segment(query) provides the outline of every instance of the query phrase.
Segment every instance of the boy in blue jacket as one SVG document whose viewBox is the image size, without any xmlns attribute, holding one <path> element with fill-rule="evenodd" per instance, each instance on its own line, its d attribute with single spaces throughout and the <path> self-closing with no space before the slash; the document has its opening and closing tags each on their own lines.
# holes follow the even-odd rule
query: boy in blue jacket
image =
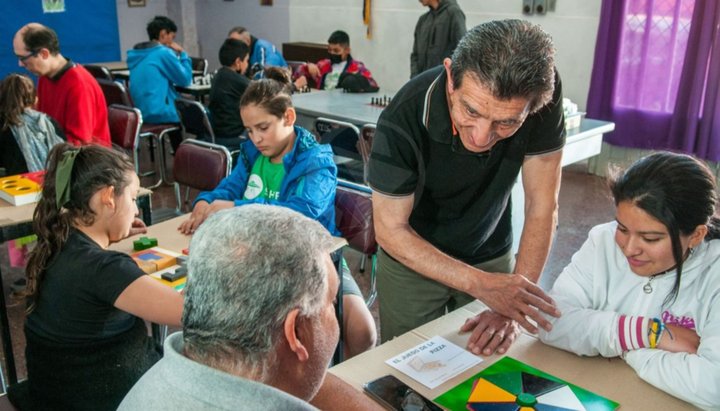
<svg viewBox="0 0 720 411">
<path fill-rule="evenodd" d="M 156 16 L 147 26 L 147 30 L 150 41 L 137 44 L 134 48 L 128 51 L 127 63 L 130 70 L 129 90 L 135 106 L 142 112 L 144 122 L 151 124 L 179 123 L 179 119 L 174 105 L 174 101 L 178 95 L 174 85 L 185 86 L 191 85 L 192 79 L 192 71 L 191 60 L 180 45 L 174 41 L 177 30 L 175 23 L 169 18 L 162 16 Z M 174 147 L 179 144 L 181 137 L 179 131 L 170 137 Z"/>
<path fill-rule="evenodd" d="M 329 146 L 319 144 L 311 133 L 302 127 L 295 126 L 296 114 L 292 106 L 290 81 L 284 83 L 269 79 L 262 79 L 251 83 L 241 99 L 240 106 L 241 117 L 248 131 L 248 140 L 241 145 L 238 163 L 231 175 L 224 179 L 213 191 L 200 193 L 195 202 L 191 216 L 178 228 L 183 234 L 191 234 L 212 214 L 222 209 L 256 203 L 277 205 L 290 208 L 318 221 L 333 235 L 340 235 L 335 225 L 335 211 L 334 204 L 337 179 L 332 150 Z M 365 304 L 361 293 L 347 266 L 343 263 L 343 315 L 345 342 L 344 351 L 346 359 L 373 347 L 376 340 L 375 322 Z"/>
</svg>

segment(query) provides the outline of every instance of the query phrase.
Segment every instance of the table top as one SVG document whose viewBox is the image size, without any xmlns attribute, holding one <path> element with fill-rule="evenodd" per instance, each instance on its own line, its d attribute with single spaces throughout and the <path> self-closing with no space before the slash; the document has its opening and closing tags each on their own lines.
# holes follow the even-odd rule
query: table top
<svg viewBox="0 0 720 411">
<path fill-rule="evenodd" d="M 121 79 L 129 80 L 130 76 L 130 70 L 129 70 L 126 65 L 124 68 L 119 68 L 110 70 L 113 76 L 113 77 Z M 202 76 L 204 72 L 197 70 L 193 70 L 192 72 L 194 77 Z"/>
<path fill-rule="evenodd" d="M 615 123 L 611 122 L 593 119 L 583 118 L 579 127 L 567 130 L 566 145 L 598 134 L 602 134 L 613 131 L 615 128 Z"/>
<path fill-rule="evenodd" d="M 138 239 L 142 236 L 157 238 L 158 242 L 157 247 L 176 252 L 180 252 L 189 247 L 191 236 L 180 233 L 177 229 L 190 215 L 185 214 L 148 227 L 147 233 L 142 235 L 132 236 L 110 246 L 110 249 L 130 254 L 134 252 L 133 247 L 133 241 Z M 334 241 L 334 249 L 338 249 L 347 244 L 346 240 L 341 237 L 333 237 Z"/>
<path fill-rule="evenodd" d="M 1 199 L 0 200 L 0 227 L 4 227 L 28 222 L 32 221 L 34 209 L 37 203 L 32 203 L 19 206 L 15 206 Z M 138 196 L 140 197 L 153 194 L 151 190 L 141 187 L 139 191 Z"/>
<path fill-rule="evenodd" d="M 210 94 L 211 85 L 207 84 L 200 85 L 198 84 L 191 84 L 187 86 L 181 86 L 175 85 L 176 90 L 181 93 L 186 93 L 198 96 L 199 95 Z"/>
<path fill-rule="evenodd" d="M 620 403 L 622 410 L 659 409 L 671 409 L 675 410 L 694 409 L 691 405 L 673 397 L 657 389 L 640 379 L 633 370 L 621 358 L 583 357 L 545 345 L 532 335 L 522 334 L 511 347 L 507 355 L 580 387 Z M 330 371 L 361 391 L 364 383 L 387 374 L 392 374 L 426 397 L 432 399 L 444 393 L 492 364 L 504 356 L 496 355 L 484 357 L 484 361 L 432 390 L 428 389 L 399 371 L 387 365 L 384 361 L 438 335 L 464 348 L 470 333 L 459 334 L 458 330 L 464 320 L 486 309 L 483 304 L 476 301 L 360 355 L 331 368 Z"/>
<path fill-rule="evenodd" d="M 341 90 L 325 90 L 309 93 L 293 94 L 292 98 L 294 107 L 298 113 L 313 117 L 324 117 L 349 122 L 361 127 L 366 124 L 376 124 L 384 108 L 380 106 L 371 104 L 372 99 L 378 99 L 391 98 L 396 92 L 382 89 L 374 93 L 347 93 Z"/>
<path fill-rule="evenodd" d="M 31 203 L 20 206 L 15 206 L 1 199 L 0 200 L 0 227 L 3 227 L 28 222 L 32 220 L 32 218 L 36 203 Z"/>
<path fill-rule="evenodd" d="M 117 243 L 110 245 L 109 249 L 129 254 L 133 253 L 133 241 L 138 239 L 142 236 L 155 238 L 159 241 L 157 247 L 171 251 L 180 253 L 184 249 L 188 248 L 190 242 L 191 236 L 180 233 L 177 229 L 190 215 L 183 215 L 148 227 L 147 233 L 127 238 Z"/>
<path fill-rule="evenodd" d="M 103 66 L 107 68 L 112 72 L 114 72 L 120 70 L 127 70 L 128 66 L 127 67 L 127 62 L 123 61 L 114 61 L 112 62 L 107 62 L 87 63 L 87 64 L 99 66 Z"/>
</svg>

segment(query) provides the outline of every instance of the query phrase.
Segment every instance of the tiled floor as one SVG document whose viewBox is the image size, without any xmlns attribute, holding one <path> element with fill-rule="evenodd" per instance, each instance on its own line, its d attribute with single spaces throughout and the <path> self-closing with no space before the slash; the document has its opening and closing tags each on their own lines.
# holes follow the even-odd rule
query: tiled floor
<svg viewBox="0 0 720 411">
<path fill-rule="evenodd" d="M 585 239 L 588 231 L 594 225 L 611 220 L 614 215 L 612 203 L 603 179 L 587 174 L 585 164 L 579 164 L 564 168 L 560 199 L 559 226 L 550 257 L 540 281 L 541 286 L 548 289 L 556 277 Z M 14 350 L 20 377 L 25 376 L 24 357 L 24 337 L 22 332 L 23 306 L 21 302 L 10 299 L 8 309 L 11 324 Z M 171 215 L 175 206 L 174 192 L 171 186 L 162 186 L 154 191 L 152 198 L 154 218 Z M 0 248 L 0 266 L 2 270 L 5 290 L 8 291 L 13 281 L 23 275 L 22 269 L 9 267 L 7 248 L 4 246 Z M 363 292 L 367 293 L 369 285 L 369 259 L 367 264 L 368 270 L 361 274 L 358 269 L 361 256 L 357 252 L 349 251 L 344 254 Z M 142 178 L 142 185 L 152 185 L 152 178 Z M 377 320 L 377 301 L 370 309 Z M 142 160 L 143 165 L 149 164 L 148 159 Z"/>
</svg>

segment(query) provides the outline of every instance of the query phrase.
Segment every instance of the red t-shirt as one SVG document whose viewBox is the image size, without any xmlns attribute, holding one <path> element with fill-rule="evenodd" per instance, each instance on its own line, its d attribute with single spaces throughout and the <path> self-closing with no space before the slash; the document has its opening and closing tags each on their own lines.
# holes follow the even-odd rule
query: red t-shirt
<svg viewBox="0 0 720 411">
<path fill-rule="evenodd" d="M 94 77 L 83 66 L 69 62 L 53 79 L 44 76 L 40 77 L 38 85 L 38 110 L 55 119 L 64 131 L 68 142 L 76 145 L 95 144 L 110 147 L 111 143 L 108 120 L 106 100 L 102 91 Z"/>
</svg>

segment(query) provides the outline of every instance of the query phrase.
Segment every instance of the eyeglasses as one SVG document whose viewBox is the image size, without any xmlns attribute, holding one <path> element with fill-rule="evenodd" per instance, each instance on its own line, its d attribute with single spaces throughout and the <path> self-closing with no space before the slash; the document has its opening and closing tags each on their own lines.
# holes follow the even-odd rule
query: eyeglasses
<svg viewBox="0 0 720 411">
<path fill-rule="evenodd" d="M 39 50 L 36 50 L 24 56 L 16 56 L 20 62 L 25 63 L 29 58 L 37 56 L 39 52 Z"/>
</svg>

